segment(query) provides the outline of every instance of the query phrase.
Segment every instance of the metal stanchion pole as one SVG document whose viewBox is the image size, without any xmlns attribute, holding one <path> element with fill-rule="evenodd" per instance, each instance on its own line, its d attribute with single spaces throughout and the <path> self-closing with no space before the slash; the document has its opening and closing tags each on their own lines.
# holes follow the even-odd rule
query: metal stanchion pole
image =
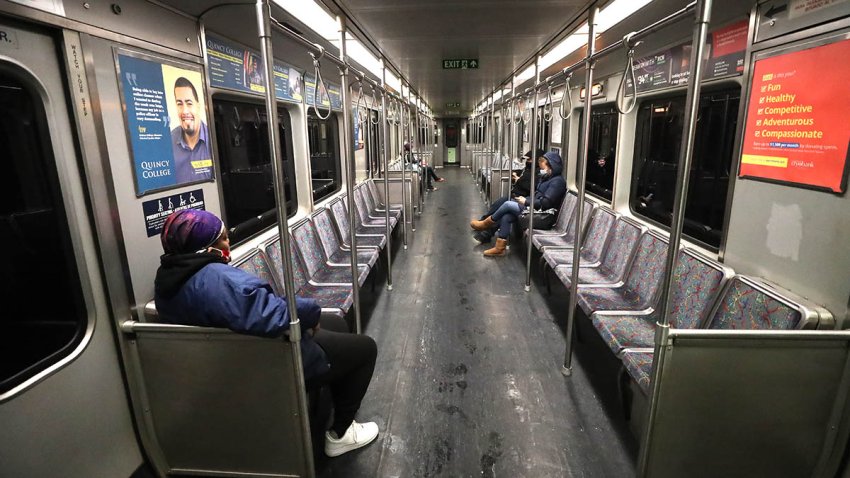
<svg viewBox="0 0 850 478">
<path fill-rule="evenodd" d="M 530 192 L 528 206 L 530 210 L 529 217 L 527 244 L 527 254 L 526 273 L 525 292 L 531 291 L 531 271 L 533 244 L 534 198 L 536 194 L 536 176 L 537 158 L 533 158 L 533 162 L 530 179 Z M 531 138 L 531 151 L 534 156 L 538 140 L 537 121 L 538 91 L 537 86 L 540 74 L 539 67 L 540 57 L 535 57 L 535 73 L 533 101 L 531 110 L 532 116 L 530 140 Z"/>
<path fill-rule="evenodd" d="M 378 149 L 381 151 L 383 168 L 384 204 L 387 220 L 387 244 L 386 249 L 387 271 L 387 290 L 393 290 L 392 277 L 392 244 L 391 233 L 389 223 L 390 198 L 389 189 L 389 178 L 388 159 L 391 147 L 387 114 L 387 96 L 385 91 L 381 91 L 381 111 L 379 114 L 382 127 L 382 147 Z M 386 90 L 385 75 L 385 70 L 381 59 L 382 79 L 381 86 Z M 402 210 L 401 224 L 404 232 L 405 220 L 403 207 Z"/>
</svg>

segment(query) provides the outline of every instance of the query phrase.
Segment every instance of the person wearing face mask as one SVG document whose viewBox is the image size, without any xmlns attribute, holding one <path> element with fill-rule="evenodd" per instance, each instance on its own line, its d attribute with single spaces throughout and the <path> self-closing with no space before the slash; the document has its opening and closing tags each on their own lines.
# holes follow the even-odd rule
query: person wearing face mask
<svg viewBox="0 0 850 478">
<path fill-rule="evenodd" d="M 536 186 L 533 200 L 535 211 L 540 211 L 559 208 L 566 193 L 566 183 L 561 174 L 563 166 L 562 158 L 556 152 L 547 152 L 538 162 L 540 178 Z M 505 201 L 493 214 L 480 221 L 471 221 L 470 226 L 477 231 L 484 231 L 498 225 L 496 236 L 496 246 L 484 252 L 486 257 L 500 257 L 505 255 L 507 243 L 513 224 L 518 218 L 531 201 L 528 196 L 517 196 L 509 201 Z"/>
<path fill-rule="evenodd" d="M 525 168 L 518 174 L 512 171 L 512 185 L 509 197 L 503 197 L 493 202 L 488 211 L 479 220 L 483 220 L 492 215 L 498 210 L 501 205 L 513 198 L 520 197 L 526 197 L 530 195 L 531 176 L 535 173 L 534 162 L 534 158 L 541 159 L 545 156 L 545 151 L 541 149 L 537 149 L 532 157 L 532 151 L 530 150 L 521 157 L 525 162 Z M 481 231 L 474 231 L 473 236 L 479 243 L 489 243 L 496 232 L 498 225 L 492 227 Z M 539 182 L 539 175 L 536 181 Z"/>
<path fill-rule="evenodd" d="M 161 241 L 164 252 L 155 280 L 155 302 L 160 321 L 177 324 L 226 328 L 238 333 L 266 337 L 280 337 L 290 326 L 287 300 L 276 295 L 268 283 L 253 275 L 230 266 L 230 242 L 222 220 L 208 211 L 188 209 L 176 212 L 167 218 L 161 234 Z M 367 336 L 343 333 L 347 326 L 332 321 L 321 316 L 321 308 L 314 300 L 296 297 L 297 314 L 302 328 L 301 351 L 305 381 L 308 391 L 327 385 L 331 393 L 334 406 L 334 422 L 325 435 L 325 451 L 328 456 L 336 456 L 369 444 L 377 437 L 379 430 L 375 423 L 357 423 L 354 418 L 369 385 L 375 365 L 377 350 L 374 340 Z"/>
</svg>

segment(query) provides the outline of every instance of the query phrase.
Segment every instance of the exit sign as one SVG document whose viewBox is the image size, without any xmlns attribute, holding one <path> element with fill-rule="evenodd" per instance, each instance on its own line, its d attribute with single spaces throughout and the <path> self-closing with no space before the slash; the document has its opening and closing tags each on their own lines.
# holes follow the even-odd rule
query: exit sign
<svg viewBox="0 0 850 478">
<path fill-rule="evenodd" d="M 478 69 L 479 65 L 479 59 L 443 59 L 443 69 Z"/>
<path fill-rule="evenodd" d="M 453 103 L 446 103 L 446 108 L 459 108 L 461 107 L 461 103 L 457 102 Z"/>
</svg>

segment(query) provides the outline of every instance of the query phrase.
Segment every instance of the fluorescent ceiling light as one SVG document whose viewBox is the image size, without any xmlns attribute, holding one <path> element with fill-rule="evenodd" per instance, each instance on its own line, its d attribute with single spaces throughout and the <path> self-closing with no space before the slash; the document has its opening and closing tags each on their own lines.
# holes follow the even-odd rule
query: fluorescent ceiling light
<svg viewBox="0 0 850 478">
<path fill-rule="evenodd" d="M 391 88 L 397 92 L 401 93 L 401 83 L 398 77 L 397 77 L 390 71 L 386 69 L 386 84 Z"/>
<path fill-rule="evenodd" d="M 552 65 L 565 58 L 570 54 L 587 44 L 588 24 L 584 23 L 578 29 L 568 36 L 552 49 L 541 57 L 540 62 L 540 69 L 544 70 Z"/>
<path fill-rule="evenodd" d="M 381 78 L 381 62 L 367 49 L 363 45 L 360 41 L 351 37 L 349 33 L 347 35 L 346 47 L 348 56 L 378 78 Z"/>
<path fill-rule="evenodd" d="M 514 77 L 514 85 L 517 86 L 521 85 L 524 82 L 534 76 L 534 66 L 533 64 L 527 68 Z"/>
<path fill-rule="evenodd" d="M 338 41 L 339 34 L 338 25 L 335 17 L 330 14 L 313 0 L 273 0 L 276 4 L 291 14 L 300 21 L 327 40 L 332 41 Z"/>
<path fill-rule="evenodd" d="M 644 6 L 653 0 L 615 0 L 599 12 L 597 19 L 597 25 L 599 33 L 603 32 L 617 24 L 631 15 Z"/>
</svg>

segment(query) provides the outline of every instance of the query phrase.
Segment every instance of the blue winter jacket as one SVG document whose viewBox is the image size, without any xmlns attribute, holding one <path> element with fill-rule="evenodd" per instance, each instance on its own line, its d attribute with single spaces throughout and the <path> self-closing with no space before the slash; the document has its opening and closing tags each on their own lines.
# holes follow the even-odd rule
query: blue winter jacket
<svg viewBox="0 0 850 478">
<path fill-rule="evenodd" d="M 266 337 L 279 337 L 289 328 L 290 320 L 286 301 L 274 293 L 268 283 L 246 272 L 222 263 L 211 263 L 204 266 L 190 277 L 174 296 L 166 298 L 159 294 L 154 298 L 161 322 L 187 325 L 226 328 L 238 333 Z M 329 368 L 324 352 L 308 333 L 302 335 L 301 348 L 305 378 L 310 378 L 326 372 Z M 312 299 L 296 298 L 298 316 L 302 330 L 314 328 L 318 324 L 321 312 L 319 305 Z"/>
<path fill-rule="evenodd" d="M 537 210 L 559 209 L 565 196 L 567 188 L 565 180 L 562 175 L 563 165 L 562 159 L 558 153 L 549 151 L 544 156 L 548 161 L 552 171 L 548 177 L 537 184 L 534 199 L 534 209 Z"/>
</svg>

